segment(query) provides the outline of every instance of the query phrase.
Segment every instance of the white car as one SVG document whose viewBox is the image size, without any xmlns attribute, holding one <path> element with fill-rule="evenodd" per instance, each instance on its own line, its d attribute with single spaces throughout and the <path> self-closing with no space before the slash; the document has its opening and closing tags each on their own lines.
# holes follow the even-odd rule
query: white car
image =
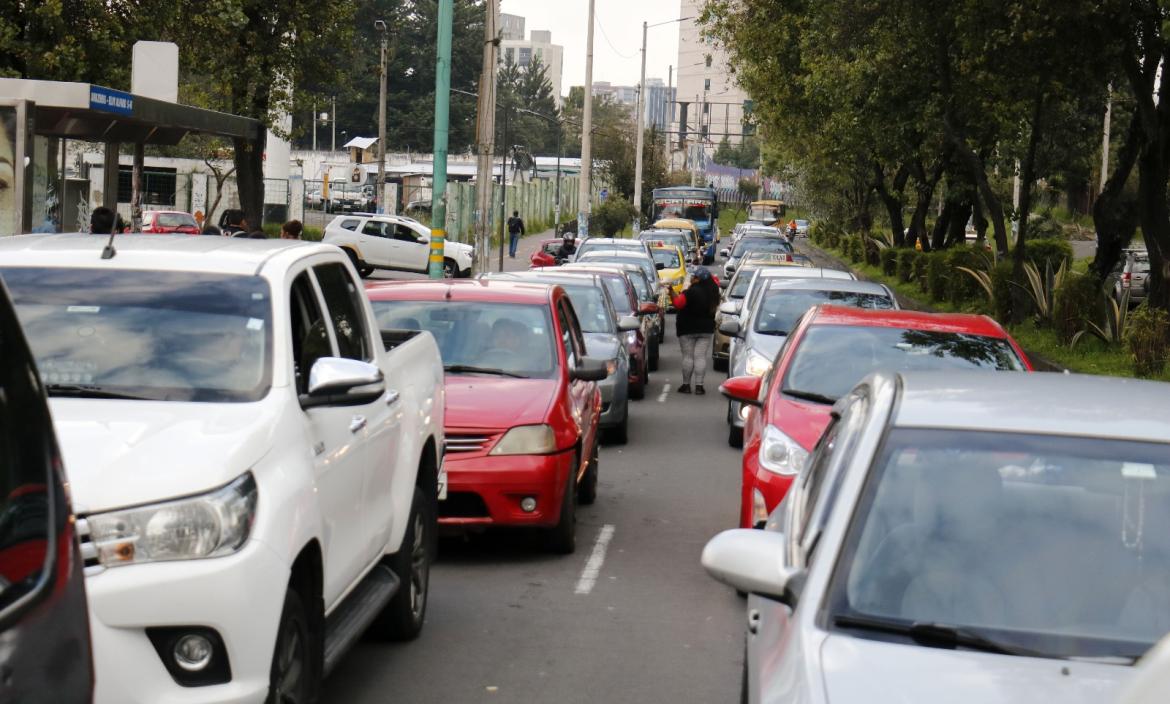
<svg viewBox="0 0 1170 704">
<path fill-rule="evenodd" d="M 429 267 L 431 229 L 412 218 L 396 216 L 356 213 L 336 217 L 325 228 L 323 242 L 341 247 L 347 254 L 362 277 L 368 276 L 376 270 L 381 269 L 426 273 Z M 443 270 L 446 278 L 469 277 L 475 258 L 474 249 L 471 245 L 445 240 Z"/>
<path fill-rule="evenodd" d="M 705 546 L 701 562 L 712 576 L 748 594 L 743 702 L 777 704 L 849 704 L 890 700 L 905 704 L 1113 703 L 1133 674 L 1132 665 L 1170 629 L 1166 576 L 1170 570 L 1170 385 L 1104 377 L 946 370 L 934 372 L 877 373 L 868 377 L 833 406 L 833 420 L 764 528 L 721 532 Z M 728 385 L 741 401 L 758 404 L 751 385 Z M 1152 701 L 1167 701 L 1164 687 Z"/>
<path fill-rule="evenodd" d="M 308 701 L 344 652 L 368 629 L 382 639 L 410 639 L 422 628 L 442 477 L 443 373 L 436 344 L 429 333 L 402 333 L 388 351 L 359 279 L 337 248 L 314 243 L 205 237 L 123 235 L 114 239 L 112 257 L 103 255 L 106 239 L 81 234 L 0 238 L 0 272 L 12 295 L 47 391 L 68 474 L 85 567 L 98 703 Z"/>
</svg>

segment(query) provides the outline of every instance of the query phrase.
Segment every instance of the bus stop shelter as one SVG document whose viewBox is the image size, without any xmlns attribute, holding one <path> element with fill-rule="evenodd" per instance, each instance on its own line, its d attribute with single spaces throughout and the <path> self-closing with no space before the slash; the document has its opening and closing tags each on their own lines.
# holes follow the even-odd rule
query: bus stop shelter
<svg viewBox="0 0 1170 704">
<path fill-rule="evenodd" d="M 75 209 L 76 193 L 72 193 L 66 178 L 66 140 L 78 140 L 105 144 L 101 206 L 117 208 L 119 154 L 123 144 L 134 145 L 131 209 L 136 230 L 140 219 L 144 153 L 145 145 L 176 145 L 187 135 L 202 134 L 249 142 L 254 149 L 263 150 L 266 131 L 260 120 L 160 100 L 91 84 L 21 79 L 0 79 L 0 235 L 79 229 L 88 225 L 88 217 L 82 211 L 100 204 L 83 202 Z"/>
</svg>

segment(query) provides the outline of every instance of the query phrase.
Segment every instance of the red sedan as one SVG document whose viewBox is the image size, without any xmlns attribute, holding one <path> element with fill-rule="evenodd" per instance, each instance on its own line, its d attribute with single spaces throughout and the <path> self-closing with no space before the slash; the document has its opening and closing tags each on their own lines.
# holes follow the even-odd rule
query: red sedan
<svg viewBox="0 0 1170 704">
<path fill-rule="evenodd" d="M 560 286 L 492 280 L 370 282 L 367 290 L 381 329 L 422 329 L 434 334 L 446 369 L 445 466 L 448 476 L 448 496 L 439 506 L 439 524 L 458 527 L 495 526 L 526 526 L 546 529 L 551 549 L 565 554 L 575 549 L 575 503 L 590 504 L 597 498 L 600 395 L 596 382 L 607 377 L 611 362 L 586 358 L 584 339 L 569 299 Z"/>
<path fill-rule="evenodd" d="M 1016 342 L 992 318 L 974 315 L 941 315 L 907 311 L 869 310 L 823 304 L 810 310 L 797 325 L 766 377 L 736 376 L 720 386 L 724 396 L 744 403 L 745 423 L 742 468 L 740 527 L 761 526 L 780 501 L 829 422 L 832 405 L 871 372 L 881 369 L 894 371 L 964 369 L 1031 371 L 1031 364 Z"/>
<path fill-rule="evenodd" d="M 180 211 L 147 211 L 143 213 L 142 232 L 157 234 L 200 234 L 201 230 L 193 215 Z"/>
</svg>

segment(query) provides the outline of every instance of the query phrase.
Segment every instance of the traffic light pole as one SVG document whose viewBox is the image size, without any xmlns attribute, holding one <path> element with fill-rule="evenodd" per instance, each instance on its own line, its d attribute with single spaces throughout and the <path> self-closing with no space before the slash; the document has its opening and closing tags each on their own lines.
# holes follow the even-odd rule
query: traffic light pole
<svg viewBox="0 0 1170 704">
<path fill-rule="evenodd" d="M 459 271 L 445 272 L 444 258 L 446 231 L 446 200 L 449 113 L 453 10 L 453 0 L 439 0 L 437 20 L 438 28 L 436 65 L 433 155 L 432 204 L 432 218 L 429 263 L 429 276 L 433 279 L 443 278 L 446 272 L 457 276 Z"/>
</svg>

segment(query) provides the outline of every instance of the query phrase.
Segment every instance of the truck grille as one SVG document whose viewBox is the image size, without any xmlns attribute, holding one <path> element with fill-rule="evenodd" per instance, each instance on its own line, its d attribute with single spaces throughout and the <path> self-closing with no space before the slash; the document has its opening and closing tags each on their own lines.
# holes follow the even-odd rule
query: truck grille
<svg viewBox="0 0 1170 704">
<path fill-rule="evenodd" d="M 472 434 L 451 433 L 446 435 L 446 449 L 447 453 L 463 453 L 478 452 L 482 451 L 491 444 L 494 436 L 482 433 Z"/>
<path fill-rule="evenodd" d="M 80 552 L 83 562 L 84 570 L 87 575 L 99 572 L 104 569 L 99 560 L 96 546 L 93 542 L 88 522 L 85 518 L 76 518 L 75 527 L 78 535 L 80 546 Z"/>
</svg>

